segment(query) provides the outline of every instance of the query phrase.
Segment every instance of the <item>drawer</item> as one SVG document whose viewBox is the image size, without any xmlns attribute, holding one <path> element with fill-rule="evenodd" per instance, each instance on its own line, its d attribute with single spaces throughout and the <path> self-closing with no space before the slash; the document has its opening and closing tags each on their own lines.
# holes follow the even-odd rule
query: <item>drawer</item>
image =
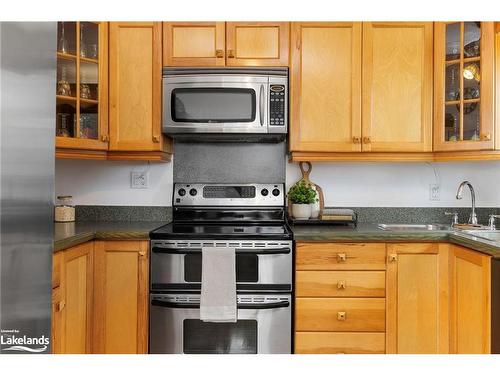
<svg viewBox="0 0 500 375">
<path fill-rule="evenodd" d="M 63 252 L 61 251 L 53 255 L 52 276 L 52 288 L 56 288 L 60 286 L 61 278 L 61 270 L 62 256 Z"/>
<path fill-rule="evenodd" d="M 296 297 L 385 297 L 385 271 L 296 271 Z"/>
<path fill-rule="evenodd" d="M 385 270 L 386 266 L 386 248 L 384 243 L 325 243 L 297 242 L 296 247 L 296 270 Z"/>
<path fill-rule="evenodd" d="M 385 298 L 296 298 L 295 309 L 295 331 L 306 331 L 333 332 L 337 331 L 352 332 L 385 332 Z"/>
<path fill-rule="evenodd" d="M 295 335 L 295 353 L 300 354 L 381 354 L 385 353 L 385 334 L 383 333 L 331 332 L 297 332 Z"/>
</svg>

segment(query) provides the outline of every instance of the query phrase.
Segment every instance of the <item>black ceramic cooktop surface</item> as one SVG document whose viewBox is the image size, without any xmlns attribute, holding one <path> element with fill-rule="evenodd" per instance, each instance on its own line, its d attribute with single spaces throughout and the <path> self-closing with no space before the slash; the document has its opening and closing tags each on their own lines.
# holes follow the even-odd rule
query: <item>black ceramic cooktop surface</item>
<svg viewBox="0 0 500 375">
<path fill-rule="evenodd" d="M 265 239 L 291 239 L 292 235 L 291 231 L 285 224 L 238 224 L 234 225 L 226 224 L 195 224 L 181 223 L 183 224 L 170 223 L 155 230 L 150 233 L 150 239 L 198 238 L 229 238 L 236 239 L 239 237 L 246 239 L 254 239 L 258 240 Z"/>
</svg>

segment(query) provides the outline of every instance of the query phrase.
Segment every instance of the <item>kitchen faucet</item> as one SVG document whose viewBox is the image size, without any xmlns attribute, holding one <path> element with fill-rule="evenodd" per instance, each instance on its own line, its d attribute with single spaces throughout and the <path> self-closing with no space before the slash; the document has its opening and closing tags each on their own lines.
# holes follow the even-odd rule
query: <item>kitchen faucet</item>
<svg viewBox="0 0 500 375">
<path fill-rule="evenodd" d="M 468 223 L 470 224 L 477 225 L 478 221 L 477 216 L 475 210 L 476 206 L 475 205 L 475 194 L 474 189 L 472 185 L 469 181 L 463 181 L 459 186 L 457 191 L 456 198 L 457 199 L 462 199 L 462 191 L 464 186 L 466 185 L 469 187 L 471 195 L 472 204 L 472 208 Z"/>
</svg>

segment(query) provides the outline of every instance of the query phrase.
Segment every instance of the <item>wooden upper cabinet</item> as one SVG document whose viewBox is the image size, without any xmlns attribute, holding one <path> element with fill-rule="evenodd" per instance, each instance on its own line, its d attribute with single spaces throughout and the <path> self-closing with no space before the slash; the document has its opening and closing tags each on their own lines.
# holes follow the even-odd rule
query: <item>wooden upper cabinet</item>
<svg viewBox="0 0 500 375">
<path fill-rule="evenodd" d="M 226 66 L 288 66 L 289 46 L 289 22 L 226 22 L 226 53 L 227 57 L 226 62 Z"/>
<path fill-rule="evenodd" d="M 108 144 L 108 22 L 58 22 L 57 45 L 57 61 L 56 118 L 55 130 L 56 138 L 56 148 L 61 149 L 96 150 L 107 150 Z"/>
<path fill-rule="evenodd" d="M 343 152 L 361 151 L 361 22 L 312 22 L 308 23 L 291 23 L 291 64 L 290 79 L 291 83 L 290 144 L 290 151 Z"/>
<path fill-rule="evenodd" d="M 54 281 L 58 280 L 59 285 L 54 285 L 53 294 L 53 314 L 52 335 L 54 339 L 53 353 L 62 354 L 87 354 L 92 353 L 92 324 L 93 282 L 93 241 L 69 249 L 57 255 L 54 261 L 54 271 L 60 273 Z"/>
<path fill-rule="evenodd" d="M 494 72 L 494 22 L 453 22 L 447 23 L 435 22 L 435 42 L 434 59 L 435 73 L 434 86 L 435 97 L 434 110 L 434 151 L 488 150 L 494 149 Z"/>
<path fill-rule="evenodd" d="M 364 22 L 363 27 L 363 98 L 362 103 L 363 113 L 362 138 L 364 151 L 393 152 L 411 152 L 432 151 L 432 71 L 433 29 L 432 22 Z"/>
<path fill-rule="evenodd" d="M 450 343 L 450 354 L 486 354 L 491 353 L 491 257 L 459 246 L 451 246 L 451 290 Z"/>
<path fill-rule="evenodd" d="M 111 22 L 110 27 L 110 74 L 109 78 L 110 90 L 110 119 L 109 123 L 110 137 L 109 151 L 161 151 L 163 147 L 163 142 L 161 130 L 162 93 L 161 83 L 162 69 L 161 49 L 162 45 L 162 24 L 158 22 Z"/>
<path fill-rule="evenodd" d="M 149 241 L 95 241 L 95 292 L 94 305 L 95 311 L 93 336 L 94 340 L 94 353 L 119 354 L 147 354 L 148 326 L 148 255 Z"/>
<path fill-rule="evenodd" d="M 163 22 L 163 64 L 166 66 L 225 66 L 225 22 Z"/>
<path fill-rule="evenodd" d="M 387 244 L 388 263 L 386 277 L 387 315 L 386 351 L 390 354 L 429 354 L 448 353 L 449 347 L 448 311 L 449 307 L 448 302 L 448 246 L 434 243 L 407 243 L 405 244 Z"/>
</svg>

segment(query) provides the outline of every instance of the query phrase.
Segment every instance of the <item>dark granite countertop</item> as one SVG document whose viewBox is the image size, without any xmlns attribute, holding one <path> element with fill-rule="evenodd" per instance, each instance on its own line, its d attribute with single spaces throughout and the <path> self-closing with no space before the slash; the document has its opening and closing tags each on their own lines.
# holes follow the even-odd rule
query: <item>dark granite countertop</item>
<svg viewBox="0 0 500 375">
<path fill-rule="evenodd" d="M 404 231 L 400 230 L 394 231 L 389 231 L 378 228 L 378 224 L 358 224 L 358 227 L 346 226 L 314 225 L 298 225 L 292 226 L 295 241 L 323 241 L 346 242 L 449 242 L 470 248 L 492 256 L 492 257 L 500 259 L 500 246 L 490 241 L 480 239 L 476 237 L 450 229 L 451 230 L 425 231 Z"/>
<path fill-rule="evenodd" d="M 94 239 L 109 240 L 148 240 L 150 231 L 168 223 L 169 222 L 151 222 L 141 221 L 135 222 L 127 221 L 120 222 L 105 221 L 101 222 L 84 222 L 62 223 L 55 223 L 54 248 L 54 252 L 60 251 Z"/>
</svg>

